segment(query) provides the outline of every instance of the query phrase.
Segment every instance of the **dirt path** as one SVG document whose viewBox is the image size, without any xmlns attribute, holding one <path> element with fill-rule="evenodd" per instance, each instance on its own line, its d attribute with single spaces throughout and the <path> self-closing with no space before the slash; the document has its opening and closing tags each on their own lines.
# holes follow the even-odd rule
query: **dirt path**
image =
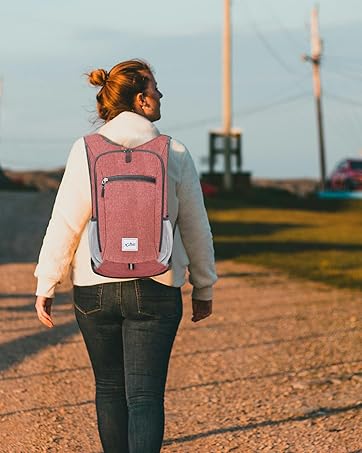
<svg viewBox="0 0 362 453">
<path fill-rule="evenodd" d="M 280 273 L 248 265 L 220 262 L 218 268 L 220 278 L 215 291 L 215 309 L 212 317 L 195 325 L 190 320 L 190 287 L 184 287 L 184 315 L 173 351 L 166 394 L 166 432 L 162 453 L 277 452 L 289 453 L 302 452 L 354 453 L 362 451 L 362 374 L 361 293 L 337 290 L 318 284 L 291 279 Z M 42 326 L 35 316 L 33 292 L 35 283 L 32 274 L 38 248 L 50 210 L 51 194 L 0 194 L 3 214 L 0 219 L 1 242 L 0 293 L 0 453 L 63 452 L 101 453 L 96 426 L 93 377 L 87 354 L 75 321 L 69 285 L 63 286 L 54 306 L 55 328 L 50 330 Z"/>
</svg>

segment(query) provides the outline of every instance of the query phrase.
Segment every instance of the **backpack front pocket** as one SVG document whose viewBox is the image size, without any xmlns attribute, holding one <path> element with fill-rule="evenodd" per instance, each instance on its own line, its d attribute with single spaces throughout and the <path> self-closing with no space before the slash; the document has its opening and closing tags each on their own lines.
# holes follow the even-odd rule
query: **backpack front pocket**
<svg viewBox="0 0 362 453">
<path fill-rule="evenodd" d="M 156 196 L 156 178 L 152 176 L 138 175 L 116 175 L 103 178 L 102 183 L 101 196 L 104 200 L 105 224 L 105 237 L 104 260 L 121 263 L 137 263 L 155 259 L 159 252 L 155 247 L 155 238 L 161 227 L 156 225 L 156 219 L 161 217 L 161 211 L 162 207 Z"/>
</svg>

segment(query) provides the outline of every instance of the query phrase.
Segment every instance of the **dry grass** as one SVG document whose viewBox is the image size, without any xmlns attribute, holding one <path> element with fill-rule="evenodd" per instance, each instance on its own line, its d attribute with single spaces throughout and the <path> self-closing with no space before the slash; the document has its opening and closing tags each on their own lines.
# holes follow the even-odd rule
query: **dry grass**
<svg viewBox="0 0 362 453">
<path fill-rule="evenodd" d="M 312 280 L 321 281 L 339 287 L 361 289 L 362 275 L 362 234 L 362 202 L 356 201 L 347 202 L 331 200 L 318 200 L 314 198 L 301 199 L 282 191 L 256 189 L 246 196 L 222 197 L 207 202 L 208 210 L 215 242 L 216 255 L 218 259 L 231 259 L 280 269 L 292 275 Z"/>
</svg>

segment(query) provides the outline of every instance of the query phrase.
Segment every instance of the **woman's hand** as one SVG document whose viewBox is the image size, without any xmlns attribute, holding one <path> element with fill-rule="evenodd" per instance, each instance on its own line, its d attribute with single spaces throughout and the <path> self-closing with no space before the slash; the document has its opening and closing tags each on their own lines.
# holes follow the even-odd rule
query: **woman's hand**
<svg viewBox="0 0 362 453">
<path fill-rule="evenodd" d="M 192 299 L 192 305 L 193 315 L 191 320 L 194 322 L 197 322 L 205 318 L 206 318 L 212 314 L 212 300 L 206 300 L 208 301 L 202 300 Z"/>
<path fill-rule="evenodd" d="M 51 307 L 53 299 L 52 298 L 48 298 L 44 296 L 37 296 L 35 306 L 39 320 L 45 325 L 50 328 L 54 327 L 54 324 L 52 320 L 51 313 Z"/>
</svg>

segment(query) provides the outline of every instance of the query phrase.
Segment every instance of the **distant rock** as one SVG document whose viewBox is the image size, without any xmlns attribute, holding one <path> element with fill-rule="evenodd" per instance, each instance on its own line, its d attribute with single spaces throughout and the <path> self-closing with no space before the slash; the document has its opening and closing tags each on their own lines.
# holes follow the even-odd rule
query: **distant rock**
<svg viewBox="0 0 362 453">
<path fill-rule="evenodd" d="M 17 177 L 13 178 L 5 171 L 0 167 L 0 190 L 34 190 L 34 188 L 29 188 L 24 185 L 23 181 L 18 179 Z"/>
<path fill-rule="evenodd" d="M 7 190 L 28 190 L 51 191 L 56 191 L 58 188 L 65 169 L 61 168 L 50 171 L 23 171 L 3 170 L 3 181 L 1 178 L 1 171 L 0 174 L 0 189 Z"/>
</svg>

